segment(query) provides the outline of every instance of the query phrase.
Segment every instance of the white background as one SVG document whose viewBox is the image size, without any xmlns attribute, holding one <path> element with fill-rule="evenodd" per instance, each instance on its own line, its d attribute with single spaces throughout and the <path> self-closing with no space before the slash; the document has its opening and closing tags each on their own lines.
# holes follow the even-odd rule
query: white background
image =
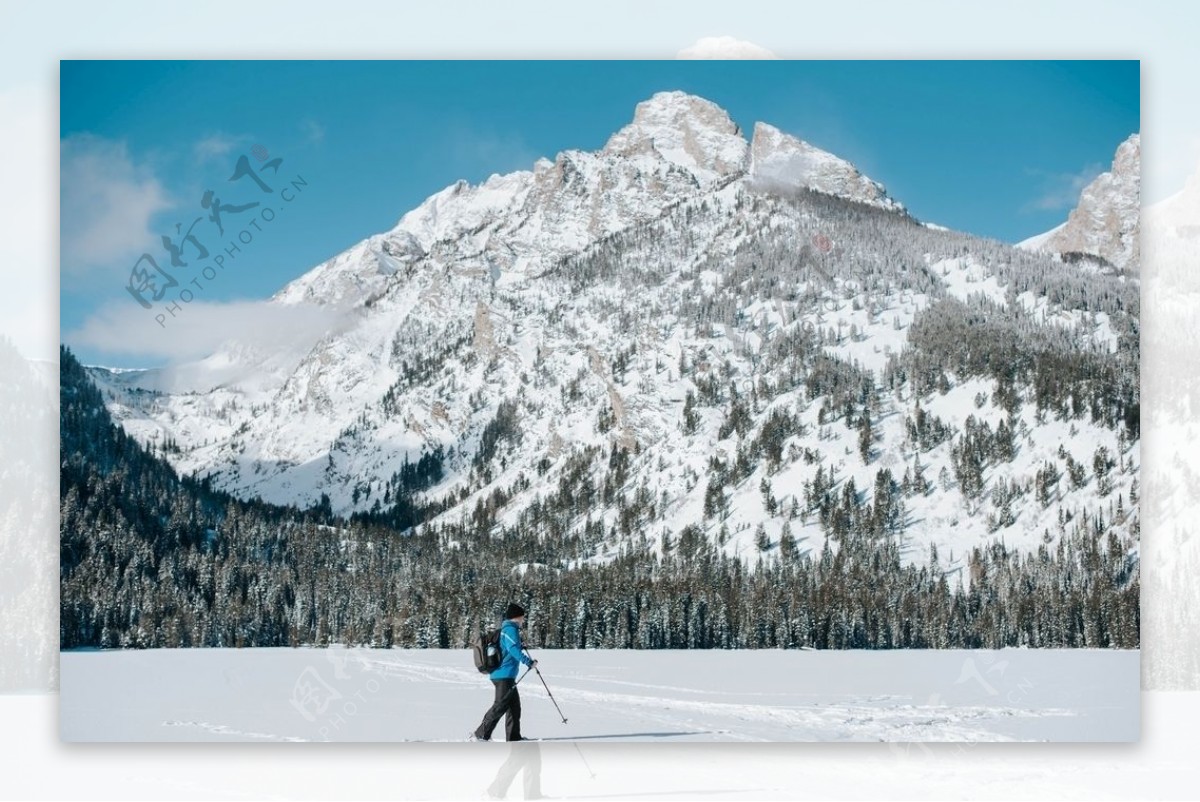
<svg viewBox="0 0 1200 802">
<path fill-rule="evenodd" d="M 946 1 L 816 4 L 619 2 L 586 6 L 547 2 L 501 3 L 492 1 L 454 4 L 228 2 L 173 4 L 158 2 L 0 5 L 0 156 L 4 191 L 0 198 L 0 330 L 28 357 L 54 358 L 58 341 L 57 150 L 58 59 L 63 58 L 190 58 L 671 57 L 705 37 L 727 36 L 754 43 L 780 57 L 1142 58 L 1143 67 L 1144 201 L 1154 203 L 1183 188 L 1200 161 L 1200 110 L 1194 80 L 1200 73 L 1200 13 L 1192 3 L 1010 2 L 986 5 Z M 1145 527 L 1143 741 L 1134 745 L 1091 746 L 1024 744 L 1008 746 L 797 745 L 544 745 L 541 750 L 541 792 L 554 798 L 607 798 L 1195 798 L 1199 792 L 1200 676 L 1146 670 L 1200 649 L 1200 631 L 1170 632 L 1153 623 L 1174 606 L 1200 604 L 1200 581 L 1174 586 L 1156 583 L 1153 572 L 1177 559 L 1168 546 L 1192 530 L 1196 491 L 1183 483 L 1154 485 L 1155 473 L 1170 474 L 1176 458 L 1200 450 L 1186 427 L 1157 437 L 1144 413 L 1144 497 L 1160 510 L 1156 525 Z M 0 750 L 4 755 L 0 795 L 16 798 L 480 798 L 508 754 L 503 745 L 62 745 L 57 738 L 57 671 L 47 663 L 32 692 L 0 694 Z M 1200 323 L 1195 307 L 1155 323 L 1156 308 L 1144 308 L 1145 410 L 1178 389 L 1152 366 L 1157 330 Z M 55 525 L 23 526 L 0 517 L 0 536 L 43 553 L 47 575 L 54 576 Z M 5 638 L 0 661 L 16 661 L 29 643 L 56 635 L 56 622 L 50 613 Z M 1195 354 L 1169 366 L 1171 375 L 1200 372 Z M 520 799 L 523 781 L 518 776 L 508 795 Z M 1149 273 L 1154 243 L 1144 242 Z M 18 589 L 0 586 L 0 602 Z M 56 475 L 46 474 L 47 490 L 56 487 Z"/>
</svg>

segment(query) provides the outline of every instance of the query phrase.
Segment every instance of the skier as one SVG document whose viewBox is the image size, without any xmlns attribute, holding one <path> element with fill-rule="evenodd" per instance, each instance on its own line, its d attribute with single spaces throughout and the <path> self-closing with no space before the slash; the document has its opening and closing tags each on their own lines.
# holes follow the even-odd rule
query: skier
<svg viewBox="0 0 1200 802">
<path fill-rule="evenodd" d="M 473 734 L 475 740 L 488 741 L 502 716 L 506 716 L 505 730 L 507 742 L 527 740 L 521 736 L 520 727 L 521 710 L 519 693 L 515 685 L 520 662 L 531 668 L 538 663 L 524 653 L 519 630 L 525 623 L 526 610 L 517 604 L 511 603 L 507 607 L 500 631 L 500 648 L 502 659 L 500 666 L 489 674 L 495 688 L 495 701 Z"/>
</svg>

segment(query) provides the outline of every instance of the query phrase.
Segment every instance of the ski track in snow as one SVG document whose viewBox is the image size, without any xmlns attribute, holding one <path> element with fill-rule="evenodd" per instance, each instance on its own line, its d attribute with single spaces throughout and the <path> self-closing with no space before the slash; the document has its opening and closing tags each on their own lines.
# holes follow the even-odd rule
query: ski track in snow
<svg viewBox="0 0 1200 802">
<path fill-rule="evenodd" d="M 557 693 L 560 699 L 616 709 L 636 708 L 647 717 L 668 724 L 678 723 L 677 713 L 702 714 L 709 718 L 754 724 L 832 731 L 841 729 L 845 740 L 904 740 L 918 735 L 922 728 L 939 727 L 942 741 L 1012 740 L 994 737 L 984 728 L 967 726 L 967 722 L 1000 717 L 1051 715 L 1066 716 L 1074 714 L 1066 709 L 1048 709 L 1036 712 L 982 706 L 956 709 L 948 714 L 945 706 L 905 704 L 873 706 L 869 702 L 894 702 L 909 698 L 895 695 L 870 696 L 847 704 L 819 703 L 819 711 L 808 705 L 742 704 L 590 690 L 574 686 L 580 682 L 635 686 L 675 694 L 718 695 L 720 691 L 619 681 L 584 675 L 574 675 L 568 681 L 572 682 Z M 363 667 L 414 681 L 478 686 L 478 672 L 422 665 L 403 661 L 365 659 Z M 524 694 L 549 699 L 536 683 L 531 688 L 522 681 Z M 738 740 L 772 741 L 777 739 L 739 735 L 728 730 L 720 730 Z M 738 690 L 737 695 L 780 696 L 767 692 L 746 694 Z M 814 693 L 790 693 L 786 696 L 820 696 Z M 886 737 L 891 733 L 901 733 L 902 737 Z"/>
<path fill-rule="evenodd" d="M 252 732 L 234 729 L 225 725 L 199 721 L 181 721 L 169 720 L 162 722 L 162 727 L 170 727 L 195 728 L 205 732 L 223 736 L 228 736 L 235 740 L 262 740 L 282 742 L 303 742 L 307 740 L 303 738 L 266 733 Z"/>
<path fill-rule="evenodd" d="M 533 738 L 589 741 L 888 741 L 1133 740 L 1138 736 L 1138 652 L 1076 650 L 930 651 L 926 652 L 658 651 L 539 651 L 542 672 L 568 722 L 563 724 L 535 672 L 522 680 L 523 730 Z M 463 741 L 491 702 L 491 685 L 473 669 L 463 650 L 335 649 L 186 649 L 127 652 L 67 652 L 62 655 L 62 733 L 64 740 L 349 741 Z"/>
</svg>

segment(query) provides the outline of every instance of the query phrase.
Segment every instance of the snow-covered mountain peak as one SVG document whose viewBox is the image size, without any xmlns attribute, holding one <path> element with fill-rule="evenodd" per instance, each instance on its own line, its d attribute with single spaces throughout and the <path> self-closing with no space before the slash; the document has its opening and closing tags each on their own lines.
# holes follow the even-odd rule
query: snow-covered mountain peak
<svg viewBox="0 0 1200 802">
<path fill-rule="evenodd" d="M 1065 223 L 1050 231 L 1021 242 L 1019 247 L 1062 254 L 1088 254 L 1102 258 L 1121 270 L 1133 273 L 1139 272 L 1140 256 L 1140 134 L 1134 133 L 1117 148 L 1110 171 L 1101 174 L 1082 190 L 1078 204 Z"/>
<path fill-rule="evenodd" d="M 725 110 L 708 100 L 679 91 L 657 93 L 636 107 L 633 121 L 611 137 L 601 153 L 633 157 L 645 154 L 655 154 L 693 173 L 704 183 L 744 170 L 748 145 L 740 129 Z"/>
<path fill-rule="evenodd" d="M 1117 176 L 1123 177 L 1127 180 L 1140 181 L 1140 134 L 1134 133 L 1119 146 L 1114 159 L 1112 173 Z"/>
<path fill-rule="evenodd" d="M 356 307 L 394 287 L 398 272 L 410 277 L 424 266 L 455 264 L 458 269 L 477 270 L 492 276 L 537 277 L 563 256 L 579 252 L 601 238 L 652 219 L 677 202 L 719 189 L 734 181 L 804 187 L 887 209 L 903 210 L 878 183 L 860 173 L 854 165 L 762 122 L 756 125 L 752 145 L 726 111 L 709 100 L 678 91 L 660 92 L 637 105 L 632 121 L 614 134 L 600 151 L 563 150 L 552 159 L 539 158 L 531 169 L 493 176 L 476 186 L 462 179 L 433 194 L 402 217 L 393 230 L 370 237 L 286 285 L 272 300 L 286 304 L 313 303 L 342 310 Z"/>
<path fill-rule="evenodd" d="M 904 207 L 888 196 L 883 186 L 864 175 L 851 163 L 784 132 L 769 124 L 759 122 L 755 125 L 750 150 L 750 176 L 758 182 L 781 184 L 787 186 L 801 186 L 883 208 L 899 210 Z"/>
</svg>

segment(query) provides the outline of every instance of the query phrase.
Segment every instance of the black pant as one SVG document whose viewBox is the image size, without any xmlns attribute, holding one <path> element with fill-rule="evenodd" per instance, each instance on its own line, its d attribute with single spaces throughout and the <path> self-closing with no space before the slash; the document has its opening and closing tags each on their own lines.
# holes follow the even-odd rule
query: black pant
<svg viewBox="0 0 1200 802">
<path fill-rule="evenodd" d="M 505 728 L 506 740 L 511 742 L 521 740 L 520 726 L 521 706 L 515 678 L 492 680 L 495 687 L 495 702 L 485 715 L 482 722 L 475 732 L 476 737 L 485 740 L 490 739 L 494 730 L 502 716 L 506 716 Z"/>
</svg>

